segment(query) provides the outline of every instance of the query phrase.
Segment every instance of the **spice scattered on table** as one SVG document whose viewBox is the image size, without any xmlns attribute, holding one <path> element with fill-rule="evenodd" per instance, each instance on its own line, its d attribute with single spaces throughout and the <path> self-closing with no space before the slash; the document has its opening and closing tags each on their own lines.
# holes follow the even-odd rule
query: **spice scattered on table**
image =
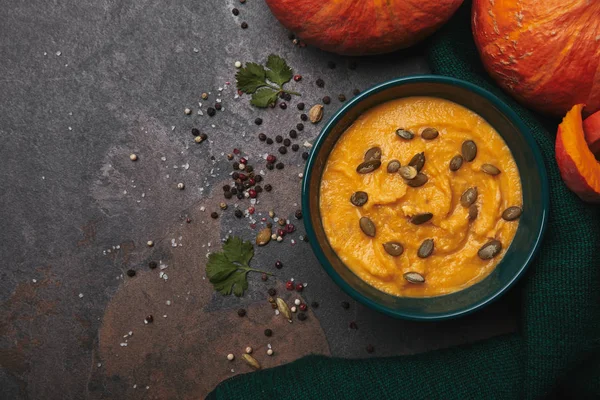
<svg viewBox="0 0 600 400">
<path fill-rule="evenodd" d="M 130 156 L 130 160 L 132 161 L 136 161 L 138 160 L 138 156 L 135 154 L 131 154 Z"/>
</svg>

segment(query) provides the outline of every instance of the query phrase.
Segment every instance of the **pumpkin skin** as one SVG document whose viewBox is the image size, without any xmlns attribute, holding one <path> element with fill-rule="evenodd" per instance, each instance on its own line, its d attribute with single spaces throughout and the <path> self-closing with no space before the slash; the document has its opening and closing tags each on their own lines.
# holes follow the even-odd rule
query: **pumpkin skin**
<svg viewBox="0 0 600 400">
<path fill-rule="evenodd" d="M 364 55 L 385 53 L 408 47 L 423 39 L 432 33 L 448 20 L 464 0 L 265 0 L 277 19 L 289 30 L 293 32 L 304 42 L 328 51 L 344 55 Z"/>
<path fill-rule="evenodd" d="M 588 115 L 600 109 L 600 0 L 474 0 L 472 10 L 472 28 L 475 41 L 485 68 L 498 84 L 523 104 L 543 113 L 562 117 L 576 104 L 587 104 L 583 115 Z"/>
</svg>

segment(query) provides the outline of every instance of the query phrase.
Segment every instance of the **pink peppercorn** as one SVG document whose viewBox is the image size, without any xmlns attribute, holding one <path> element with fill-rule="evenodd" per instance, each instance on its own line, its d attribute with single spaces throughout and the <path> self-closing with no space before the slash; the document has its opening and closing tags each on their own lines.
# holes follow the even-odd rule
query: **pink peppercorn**
<svg viewBox="0 0 600 400">
<path fill-rule="evenodd" d="M 242 173 L 241 172 L 238 176 L 241 181 L 245 181 L 247 179 L 247 175 L 246 175 Z"/>
<path fill-rule="evenodd" d="M 242 158 L 239 159 L 239 162 L 242 164 L 247 164 L 247 159 L 246 159 L 242 157 Z"/>
<path fill-rule="evenodd" d="M 251 178 L 249 180 L 249 184 L 253 186 L 257 183 L 256 182 L 255 179 Z"/>
<path fill-rule="evenodd" d="M 307 309 L 307 305 L 305 303 L 301 303 L 299 306 L 299 309 L 302 311 L 306 311 Z M 299 285 L 301 285 L 300 283 Z"/>
<path fill-rule="evenodd" d="M 248 210 L 249 214 L 254 214 L 255 212 L 255 208 L 253 207 L 249 207 Z"/>
<path fill-rule="evenodd" d="M 274 163 L 276 161 L 276 157 L 273 155 L 268 155 L 266 159 L 268 163 Z"/>
<path fill-rule="evenodd" d="M 295 231 L 295 226 L 292 224 L 287 224 L 285 229 L 287 233 L 291 233 Z"/>
<path fill-rule="evenodd" d="M 301 292 L 304 288 L 303 284 L 302 283 L 298 283 L 295 288 L 297 290 L 295 291 Z"/>
<path fill-rule="evenodd" d="M 286 284 L 286 289 L 290 291 L 294 290 L 294 283 L 292 281 L 288 281 Z"/>
<path fill-rule="evenodd" d="M 236 148 L 234 148 L 233 151 L 234 154 L 238 155 L 240 154 L 240 150 Z"/>
<path fill-rule="evenodd" d="M 282 237 L 285 236 L 286 232 L 282 229 L 278 229 L 277 231 L 277 235 Z"/>
<path fill-rule="evenodd" d="M 257 192 L 255 191 L 257 190 L 251 189 L 248 191 L 250 198 L 256 198 L 257 196 Z"/>
<path fill-rule="evenodd" d="M 299 82 L 302 78 L 303 77 L 299 74 L 295 74 L 293 79 L 295 80 L 293 81 Z"/>
</svg>

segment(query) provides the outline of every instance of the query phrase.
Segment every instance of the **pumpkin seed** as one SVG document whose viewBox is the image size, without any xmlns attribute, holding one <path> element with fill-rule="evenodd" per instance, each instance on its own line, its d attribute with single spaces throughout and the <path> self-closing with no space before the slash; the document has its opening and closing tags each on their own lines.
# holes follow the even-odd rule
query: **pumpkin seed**
<svg viewBox="0 0 600 400">
<path fill-rule="evenodd" d="M 521 216 L 522 212 L 522 208 L 517 206 L 512 206 L 508 208 L 503 212 L 502 217 L 505 221 L 513 221 L 517 219 Z"/>
<path fill-rule="evenodd" d="M 372 147 L 374 148 L 370 148 L 365 154 L 364 157 L 364 161 L 376 160 L 380 160 L 381 158 L 382 152 L 380 148 L 378 147 Z"/>
<path fill-rule="evenodd" d="M 424 223 L 427 222 L 432 219 L 433 215 L 432 213 L 420 213 L 422 214 L 417 214 L 412 217 L 410 221 L 412 223 L 416 225 L 419 225 Z"/>
<path fill-rule="evenodd" d="M 463 158 L 468 162 L 472 162 L 476 157 L 477 153 L 477 146 L 474 141 L 470 140 L 466 140 L 468 141 L 463 142 L 461 150 Z"/>
<path fill-rule="evenodd" d="M 419 173 L 423 168 L 425 163 L 425 159 L 424 152 L 423 152 L 416 154 L 411 160 L 408 165 L 414 167 Z"/>
<path fill-rule="evenodd" d="M 387 242 L 383 244 L 383 246 L 384 250 L 390 255 L 394 257 L 397 257 L 404 253 L 404 248 L 401 243 L 395 242 Z"/>
<path fill-rule="evenodd" d="M 399 169 L 399 174 L 405 179 L 409 180 L 413 179 L 417 176 L 418 172 L 417 171 L 414 167 L 410 166 L 404 166 Z"/>
<path fill-rule="evenodd" d="M 365 161 L 359 165 L 356 169 L 358 173 L 362 174 L 366 174 L 374 171 L 380 167 L 382 162 L 378 159 L 371 159 L 373 160 Z"/>
<path fill-rule="evenodd" d="M 463 157 L 460 155 L 455 155 L 451 160 L 449 166 L 450 170 L 454 172 L 459 170 L 462 166 L 463 162 Z"/>
<path fill-rule="evenodd" d="M 469 219 L 470 221 L 474 221 L 478 216 L 478 208 L 476 204 L 472 204 L 469 208 L 468 215 L 469 215 Z"/>
<path fill-rule="evenodd" d="M 490 175 L 495 176 L 501 173 L 500 169 L 499 169 L 495 166 L 491 164 L 484 164 L 481 166 L 481 170 L 486 173 Z"/>
<path fill-rule="evenodd" d="M 410 272 L 403 274 L 403 276 L 409 283 L 418 284 L 422 284 L 425 282 L 425 278 L 420 274 L 416 272 Z"/>
<path fill-rule="evenodd" d="M 323 106 L 319 104 L 317 104 L 312 107 L 309 111 L 309 118 L 312 123 L 315 124 L 322 120 L 323 114 Z"/>
<path fill-rule="evenodd" d="M 265 228 L 261 230 L 257 233 L 256 240 L 256 244 L 259 246 L 263 246 L 267 244 L 271 239 L 271 229 L 269 228 Z"/>
<path fill-rule="evenodd" d="M 502 248 L 502 243 L 495 239 L 493 239 L 481 247 L 478 252 L 478 256 L 483 260 L 488 260 L 493 258 L 501 252 Z"/>
<path fill-rule="evenodd" d="M 405 129 L 400 128 L 396 130 L 396 135 L 403 139 L 408 140 L 410 140 L 414 138 L 414 134 L 410 131 Z"/>
<path fill-rule="evenodd" d="M 432 239 L 426 239 L 421 245 L 418 250 L 418 254 L 417 252 L 418 257 L 422 258 L 426 258 L 430 256 L 433 252 L 434 248 L 434 240 Z"/>
<path fill-rule="evenodd" d="M 414 179 L 406 181 L 407 185 L 411 187 L 419 187 L 424 185 L 428 181 L 428 177 L 424 174 L 423 173 L 419 173 Z"/>
<path fill-rule="evenodd" d="M 437 129 L 430 127 L 426 127 L 421 133 L 421 137 L 426 140 L 432 140 L 438 137 L 439 135 L 439 133 Z"/>
<path fill-rule="evenodd" d="M 250 365 L 253 368 L 259 370 L 257 369 L 261 369 L 261 367 L 259 363 L 255 358 L 248 354 L 243 354 L 242 356 L 246 363 Z"/>
<path fill-rule="evenodd" d="M 351 196 L 350 200 L 352 204 L 358 207 L 361 207 L 368 202 L 368 195 L 366 192 L 362 191 L 358 191 L 354 193 Z"/>
<path fill-rule="evenodd" d="M 374 237 L 376 233 L 376 228 L 372 220 L 367 217 L 361 217 L 359 223 L 361 229 L 367 236 Z"/>
<path fill-rule="evenodd" d="M 397 160 L 392 160 L 388 163 L 387 168 L 387 172 L 390 173 L 396 173 L 400 169 L 401 165 L 399 161 Z"/>
<path fill-rule="evenodd" d="M 478 191 L 476 187 L 471 187 L 464 192 L 461 197 L 460 200 L 461 205 L 466 208 L 471 206 L 477 199 L 478 195 Z"/>
</svg>

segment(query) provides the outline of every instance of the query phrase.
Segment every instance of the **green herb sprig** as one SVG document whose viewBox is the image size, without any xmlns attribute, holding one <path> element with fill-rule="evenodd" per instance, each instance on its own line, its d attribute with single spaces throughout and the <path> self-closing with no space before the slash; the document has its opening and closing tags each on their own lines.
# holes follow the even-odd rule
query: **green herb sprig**
<svg viewBox="0 0 600 400">
<path fill-rule="evenodd" d="M 252 94 L 251 104 L 261 108 L 265 108 L 272 104 L 275 104 L 279 95 L 283 93 L 300 96 L 300 93 L 284 89 L 284 85 L 292 79 L 293 75 L 293 71 L 288 65 L 284 59 L 276 55 L 270 54 L 265 65 L 267 69 L 262 65 L 250 62 L 248 63 L 236 73 L 237 89 L 247 94 Z"/>
<path fill-rule="evenodd" d="M 242 296 L 244 292 L 248 287 L 247 276 L 248 272 L 258 272 L 269 275 L 273 274 L 249 267 L 249 263 L 254 254 L 254 249 L 251 241 L 244 241 L 238 237 L 230 237 L 225 242 L 221 252 L 211 253 L 206 268 L 206 273 L 215 290 L 224 295 L 229 295 L 233 292 L 238 297 Z"/>
</svg>

